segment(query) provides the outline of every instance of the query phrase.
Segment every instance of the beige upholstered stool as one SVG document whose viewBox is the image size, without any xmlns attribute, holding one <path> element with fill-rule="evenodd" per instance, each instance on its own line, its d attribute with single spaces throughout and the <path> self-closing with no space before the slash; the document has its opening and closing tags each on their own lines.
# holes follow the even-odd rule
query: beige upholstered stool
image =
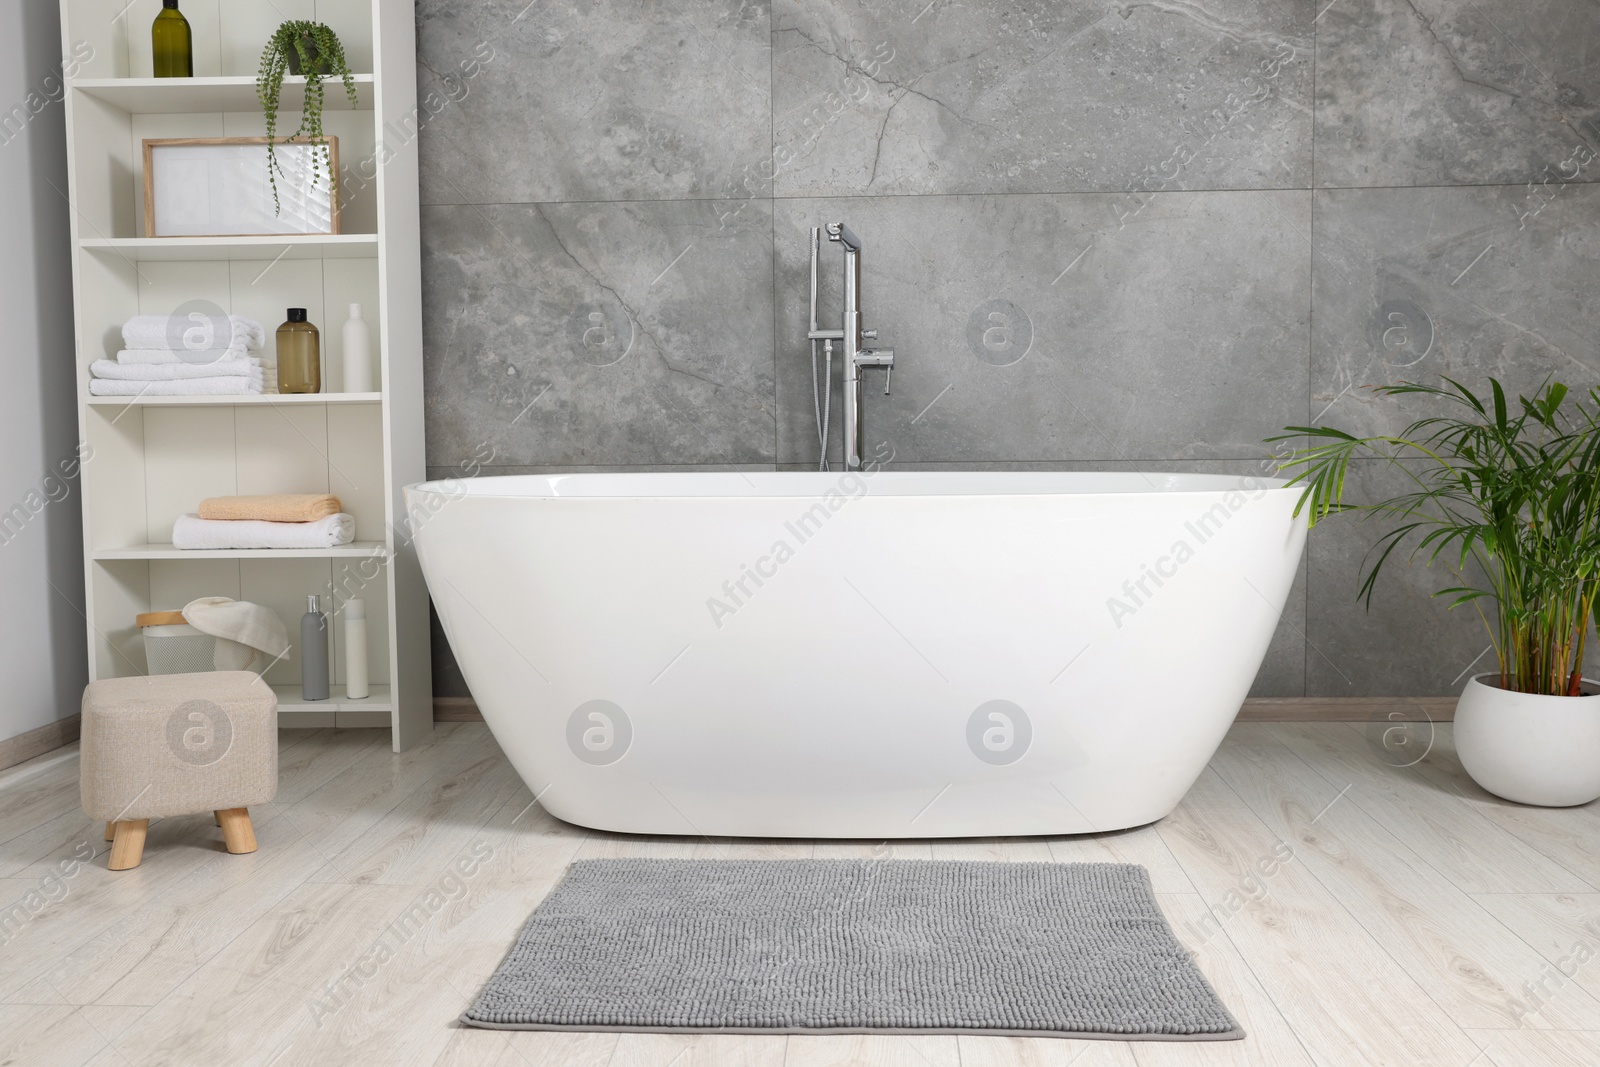
<svg viewBox="0 0 1600 1067">
<path fill-rule="evenodd" d="M 106 839 L 113 841 L 108 868 L 122 871 L 139 865 L 150 819 L 214 811 L 229 853 L 244 854 L 257 848 L 247 808 L 274 799 L 278 785 L 277 702 L 272 689 L 253 672 L 238 671 L 127 677 L 90 683 L 82 702 L 81 791 L 83 808 L 91 818 L 106 821 Z"/>
</svg>

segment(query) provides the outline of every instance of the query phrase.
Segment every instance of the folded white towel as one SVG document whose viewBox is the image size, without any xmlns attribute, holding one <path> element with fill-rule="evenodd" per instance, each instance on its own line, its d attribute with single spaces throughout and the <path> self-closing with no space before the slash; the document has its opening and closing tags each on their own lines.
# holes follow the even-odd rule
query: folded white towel
<svg viewBox="0 0 1600 1067">
<path fill-rule="evenodd" d="M 308 523 L 287 523 L 250 520 L 204 520 L 193 514 L 181 516 L 173 527 L 172 542 L 176 548 L 188 550 L 233 549 L 312 549 L 333 547 L 352 543 L 355 532 L 355 519 L 346 512 Z"/>
<path fill-rule="evenodd" d="M 217 348 L 191 351 L 187 350 L 178 351 L 159 349 L 135 349 L 118 351 L 116 358 L 118 363 L 126 365 L 167 365 L 171 364 L 204 365 L 241 360 L 254 355 L 244 344 L 228 348 Z"/>
<path fill-rule="evenodd" d="M 265 344 L 265 332 L 259 322 L 236 315 L 208 316 L 195 312 L 184 318 L 167 315 L 140 315 L 130 318 L 123 326 L 123 340 L 127 349 L 150 349 L 176 351 L 200 350 L 241 345 L 258 352 Z"/>
<path fill-rule="evenodd" d="M 241 376 L 259 379 L 262 374 L 260 360 L 253 359 L 229 360 L 219 364 L 125 364 L 108 360 L 99 360 L 91 364 L 90 371 L 95 378 L 134 381 L 168 381 Z"/>
<path fill-rule="evenodd" d="M 250 647 L 265 653 L 275 661 L 287 655 L 289 651 L 287 631 L 279 616 L 271 609 L 255 603 L 235 601 L 225 597 L 205 597 L 190 602 L 182 610 L 185 619 L 190 625 L 204 633 Z"/>
<path fill-rule="evenodd" d="M 167 381 L 138 381 L 92 378 L 89 382 L 90 394 L 100 396 L 132 396 L 239 395 L 259 394 L 263 392 L 263 380 L 259 375 L 253 376 L 236 376 L 197 378 Z"/>
</svg>

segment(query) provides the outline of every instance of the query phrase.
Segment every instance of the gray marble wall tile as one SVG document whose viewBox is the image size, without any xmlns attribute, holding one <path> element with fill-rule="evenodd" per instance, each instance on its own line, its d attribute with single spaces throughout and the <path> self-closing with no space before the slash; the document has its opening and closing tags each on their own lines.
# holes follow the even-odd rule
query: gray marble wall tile
<svg viewBox="0 0 1600 1067">
<path fill-rule="evenodd" d="M 1371 385 L 1452 375 L 1479 386 L 1491 374 L 1524 391 L 1552 374 L 1581 389 L 1600 378 L 1590 305 L 1600 282 L 1600 64 L 1600 8 L 1585 0 L 1266 0 L 1144 1 L 1089 7 L 1030 0 L 961 5 L 942 0 L 722 0 L 701 6 L 418 0 L 420 91 L 433 97 L 421 132 L 426 376 L 430 464 L 444 472 L 470 459 L 494 472 L 811 466 L 817 457 L 805 325 L 807 226 L 845 218 L 865 240 L 865 317 L 899 356 L 892 396 L 867 372 L 865 436 L 895 450 L 897 466 L 1254 466 L 1265 435 L 1309 418 L 1363 433 L 1398 429 L 1430 408 L 1371 395 Z M 1318 531 L 1254 691 L 1256 695 L 1441 694 L 1481 646 L 1476 620 L 1425 597 L 1447 577 L 1399 567 L 1368 613 L 1352 602 L 1371 529 L 1336 519 Z M 840 254 L 824 246 L 825 309 L 837 309 Z"/>
<path fill-rule="evenodd" d="M 471 691 L 447 638 L 437 614 L 430 601 L 431 669 L 434 697 L 460 698 L 472 696 Z"/>
<path fill-rule="evenodd" d="M 769 203 L 762 200 L 734 214 L 711 202 L 623 203 L 508 206 L 436 206 L 423 209 L 426 413 L 430 464 L 446 467 L 468 457 L 501 464 L 647 464 L 659 462 L 761 463 L 774 459 L 771 221 Z"/>
<path fill-rule="evenodd" d="M 539 4 L 454 0 L 417 0 L 419 89 L 449 100 L 420 132 L 423 203 L 512 203 L 737 196 L 747 167 L 758 168 L 771 157 L 770 20 L 767 0 L 655 5 L 596 3 L 585 0 Z"/>
<path fill-rule="evenodd" d="M 1551 174 L 1563 176 L 1560 166 L 1579 144 L 1600 145 L 1600 66 L 1592 55 L 1600 34 L 1600 6 L 1584 0 L 1338 0 L 1327 7 L 1316 23 L 1316 182 L 1318 186 L 1382 186 L 1540 182 Z M 1593 181 L 1596 166 L 1572 163 L 1564 178 Z"/>
<path fill-rule="evenodd" d="M 1533 391 L 1549 375 L 1581 389 L 1600 381 L 1593 312 L 1594 294 L 1600 291 L 1600 186 L 1570 185 L 1547 200 L 1531 200 L 1521 187 L 1497 187 L 1320 191 L 1316 194 L 1311 417 L 1355 433 L 1393 432 L 1438 408 L 1419 399 L 1375 397 L 1370 386 L 1409 381 L 1438 385 L 1443 375 L 1482 390 L 1491 374 L 1512 389 Z"/>
<path fill-rule="evenodd" d="M 1017 192 L 1306 187 L 1310 180 L 1311 3 L 1307 0 L 1226 0 L 1205 5 L 1158 2 L 1086 5 L 1037 0 L 966 4 L 912 0 L 776 0 L 774 4 L 773 106 L 778 195 Z"/>
<path fill-rule="evenodd" d="M 1104 194 L 1002 197 L 904 197 L 777 201 L 779 454 L 784 462 L 802 462 L 818 455 L 807 341 L 809 227 L 844 218 L 864 242 L 863 319 L 897 355 L 890 397 L 882 396 L 883 373 L 868 370 L 863 425 L 870 446 L 888 440 L 905 461 L 1246 458 L 1259 454 L 1261 439 L 1303 408 L 1306 391 L 1310 195 L 1305 192 L 1156 194 L 1144 200 Z M 824 313 L 836 317 L 842 256 L 838 245 L 824 244 Z"/>
</svg>

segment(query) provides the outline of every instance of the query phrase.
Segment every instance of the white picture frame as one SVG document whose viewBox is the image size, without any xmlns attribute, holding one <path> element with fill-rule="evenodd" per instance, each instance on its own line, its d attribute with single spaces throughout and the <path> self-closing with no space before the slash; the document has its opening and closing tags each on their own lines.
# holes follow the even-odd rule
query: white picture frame
<svg viewBox="0 0 1600 1067">
<path fill-rule="evenodd" d="M 282 172 L 276 176 L 280 210 L 275 210 L 267 159 L 267 137 L 145 139 L 143 144 L 145 229 L 146 237 L 248 236 L 340 233 L 339 205 L 327 172 L 339 173 L 338 138 L 328 135 L 325 146 L 298 141 L 275 141 L 275 155 Z"/>
</svg>

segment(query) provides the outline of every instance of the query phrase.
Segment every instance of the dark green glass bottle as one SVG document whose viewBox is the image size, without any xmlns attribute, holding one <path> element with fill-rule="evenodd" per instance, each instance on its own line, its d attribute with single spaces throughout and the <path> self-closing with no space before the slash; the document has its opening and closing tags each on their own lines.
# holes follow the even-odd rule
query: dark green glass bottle
<svg viewBox="0 0 1600 1067">
<path fill-rule="evenodd" d="M 157 15 L 152 27 L 153 65 L 155 77 L 193 77 L 192 41 L 190 25 L 178 9 L 178 0 L 163 0 L 163 10 Z"/>
</svg>

